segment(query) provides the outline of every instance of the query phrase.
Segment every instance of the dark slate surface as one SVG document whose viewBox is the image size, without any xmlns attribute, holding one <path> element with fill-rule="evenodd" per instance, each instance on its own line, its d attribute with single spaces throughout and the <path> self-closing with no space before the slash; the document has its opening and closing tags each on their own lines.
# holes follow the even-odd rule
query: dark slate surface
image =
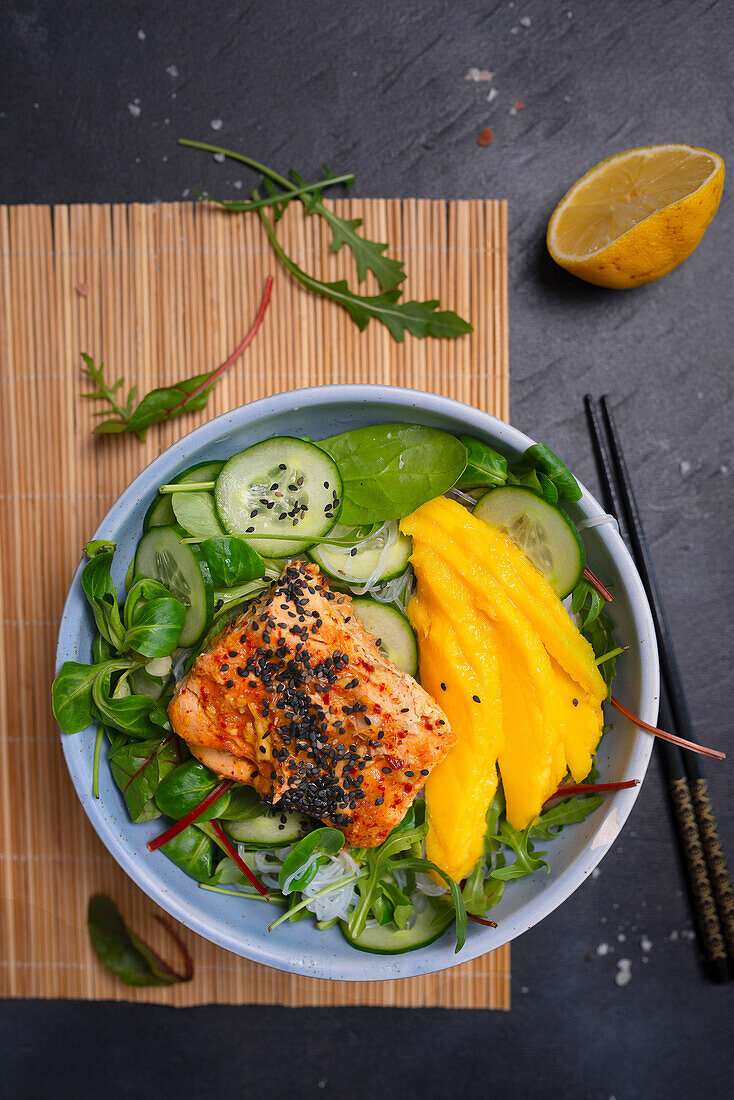
<svg viewBox="0 0 734 1100">
<path fill-rule="evenodd" d="M 657 563 L 699 738 L 724 747 L 730 739 L 733 568 L 732 561 L 732 220 L 729 194 L 697 253 L 682 268 L 656 285 L 621 294 L 586 287 L 555 268 L 545 255 L 542 236 L 549 213 L 568 185 L 599 158 L 635 144 L 679 140 L 711 147 L 732 159 L 733 23 L 727 2 L 542 2 L 312 2 L 231 3 L 4 0 L 0 5 L 0 201 L 11 203 L 180 199 L 191 186 L 234 197 L 247 173 L 175 147 L 175 136 L 218 138 L 281 167 L 315 172 L 321 162 L 358 171 L 356 194 L 368 196 L 506 197 L 510 200 L 512 417 L 515 424 L 554 446 L 592 487 L 596 484 L 580 403 L 584 391 L 613 393 Z M 513 1011 L 508 1015 L 476 1012 L 211 1008 L 184 1011 L 78 1003 L 6 1003 L 1 1007 L 3 1076 L 15 1095 L 207 1097 L 220 1089 L 244 1095 L 315 1096 L 679 1097 L 732 1095 L 732 987 L 713 988 L 699 971 L 658 768 L 654 765 L 629 823 L 595 879 L 513 947 Z M 709 767 L 722 834 L 734 857 L 731 766 Z M 614 975 L 620 958 L 631 959 L 631 983 L 618 988 Z M 490 84 L 464 80 L 471 66 L 495 72 Z M 479 149 L 476 136 L 488 124 L 495 134 L 491 147 Z M 510 113 L 517 98 L 527 109 Z"/>
</svg>

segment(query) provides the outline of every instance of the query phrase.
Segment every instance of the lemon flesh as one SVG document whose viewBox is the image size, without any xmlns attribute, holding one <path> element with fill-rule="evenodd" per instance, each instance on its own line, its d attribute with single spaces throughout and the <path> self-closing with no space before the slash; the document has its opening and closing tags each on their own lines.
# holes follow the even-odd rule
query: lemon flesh
<svg viewBox="0 0 734 1100">
<path fill-rule="evenodd" d="M 589 282 L 622 290 L 661 278 L 688 257 L 700 241 L 719 204 L 723 188 L 724 166 L 720 157 L 710 151 L 685 145 L 663 145 L 637 148 L 615 155 L 595 167 L 572 187 L 554 210 L 548 226 L 547 245 L 554 260 L 561 266 Z"/>
</svg>

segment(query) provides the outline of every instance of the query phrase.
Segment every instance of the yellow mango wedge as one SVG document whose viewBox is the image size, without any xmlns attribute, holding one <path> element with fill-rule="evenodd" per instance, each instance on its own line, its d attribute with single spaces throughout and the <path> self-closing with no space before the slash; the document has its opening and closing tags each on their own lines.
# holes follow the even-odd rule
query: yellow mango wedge
<svg viewBox="0 0 734 1100">
<path fill-rule="evenodd" d="M 423 506 L 407 520 L 433 523 L 478 565 L 486 569 L 540 636 L 547 650 L 585 692 L 594 698 L 603 699 L 606 693 L 604 681 L 596 666 L 592 649 L 571 620 L 558 597 L 540 572 L 506 534 L 477 519 L 457 502 L 444 498 L 436 498 Z"/>
<path fill-rule="evenodd" d="M 434 561 L 428 573 L 421 567 L 420 576 L 431 575 L 430 586 L 419 581 L 418 591 L 407 610 L 419 640 L 421 683 L 440 703 L 458 737 L 456 746 L 431 774 L 425 788 L 428 821 L 427 856 L 458 881 L 468 875 L 482 854 L 486 813 L 497 786 L 496 759 L 503 740 L 497 650 L 491 626 L 473 614 L 466 596 L 446 566 Z"/>
<path fill-rule="evenodd" d="M 418 593 L 407 610 L 418 636 L 422 682 L 446 710 L 458 743 L 432 775 L 426 787 L 429 829 L 427 842 L 438 865 L 463 872 L 474 852 L 481 854 L 484 825 L 477 808 L 488 790 L 482 781 L 470 812 L 457 805 L 477 784 L 477 776 L 495 775 L 495 758 L 502 776 L 509 822 L 520 830 L 532 821 L 569 769 L 576 782 L 587 774 L 602 731 L 601 703 L 607 693 L 591 649 L 540 572 L 508 536 L 471 515 L 456 502 L 438 497 L 401 521 L 401 529 L 413 539 L 412 561 L 418 580 Z M 473 674 L 482 687 L 471 693 L 486 703 L 495 691 L 492 712 L 497 735 L 476 738 L 476 715 L 466 701 Z M 453 675 L 457 696 L 452 713 L 448 687 Z M 491 652 L 491 676 L 483 672 Z"/>
</svg>

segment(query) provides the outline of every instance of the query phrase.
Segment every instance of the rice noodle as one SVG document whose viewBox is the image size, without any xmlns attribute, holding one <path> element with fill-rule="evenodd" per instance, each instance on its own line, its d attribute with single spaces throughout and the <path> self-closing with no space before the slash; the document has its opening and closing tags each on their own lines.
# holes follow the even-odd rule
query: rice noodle
<svg viewBox="0 0 734 1100">
<path fill-rule="evenodd" d="M 365 578 L 363 584 L 350 583 L 349 586 L 356 595 L 364 595 L 376 585 L 385 567 L 389 554 L 398 538 L 399 530 L 396 521 L 388 521 L 377 531 L 370 541 L 375 541 L 380 538 L 384 539 L 381 551 L 376 564 L 369 576 Z"/>
<path fill-rule="evenodd" d="M 439 896 L 446 893 L 448 889 L 445 884 L 438 884 L 428 874 L 421 872 L 416 872 L 416 888 L 422 894 L 426 896 Z"/>
<path fill-rule="evenodd" d="M 477 502 L 477 499 L 462 491 L 455 488 L 450 489 L 444 494 L 447 498 L 456 500 L 469 508 L 473 509 Z"/>
<path fill-rule="evenodd" d="M 354 882 L 320 897 L 313 897 L 323 888 L 359 872 L 359 866 L 348 852 L 341 851 L 335 855 L 329 857 L 329 861 L 319 868 L 312 880 L 302 891 L 304 897 L 312 898 L 306 906 L 316 917 L 320 921 L 327 921 L 336 918 L 347 920 L 356 905 L 357 896 Z"/>
<path fill-rule="evenodd" d="M 594 528 L 599 526 L 608 524 L 612 525 L 617 532 L 619 531 L 617 520 L 614 516 L 605 513 L 604 515 L 583 518 L 576 522 L 576 527 L 580 530 Z"/>
</svg>

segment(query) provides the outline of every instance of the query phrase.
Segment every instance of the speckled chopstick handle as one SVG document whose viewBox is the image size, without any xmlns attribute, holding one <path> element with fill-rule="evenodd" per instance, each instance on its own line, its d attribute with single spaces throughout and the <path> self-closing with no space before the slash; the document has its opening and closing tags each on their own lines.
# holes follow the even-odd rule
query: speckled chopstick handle
<svg viewBox="0 0 734 1100">
<path fill-rule="evenodd" d="M 727 965 L 727 952 L 702 844 L 687 778 L 674 778 L 670 784 L 671 799 L 678 828 L 685 865 L 699 926 L 700 941 L 706 958 L 711 966 L 721 971 L 723 981 Z"/>
<path fill-rule="evenodd" d="M 734 960 L 734 895 L 724 854 L 705 778 L 699 778 L 690 783 L 690 793 L 703 849 L 708 867 L 709 876 L 729 957 Z"/>
</svg>

